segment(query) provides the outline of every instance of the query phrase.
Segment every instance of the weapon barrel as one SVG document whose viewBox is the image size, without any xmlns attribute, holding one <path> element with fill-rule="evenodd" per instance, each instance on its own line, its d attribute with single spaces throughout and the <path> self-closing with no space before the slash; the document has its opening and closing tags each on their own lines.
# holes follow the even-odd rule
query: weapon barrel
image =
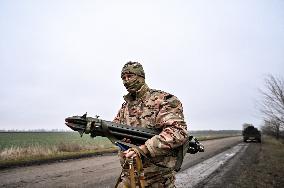
<svg viewBox="0 0 284 188">
<path fill-rule="evenodd" d="M 107 122 L 108 127 L 110 131 L 122 133 L 127 134 L 134 135 L 143 138 L 147 139 L 151 138 L 156 135 L 159 134 L 159 131 L 157 131 L 141 128 L 128 126 L 126 125 L 118 124 L 111 122 Z"/>
<path fill-rule="evenodd" d="M 107 137 L 111 140 L 121 140 L 125 138 L 130 139 L 132 144 L 139 145 L 143 145 L 146 141 L 154 136 L 159 134 L 162 130 L 157 130 L 149 129 L 138 127 L 134 127 L 122 124 L 118 124 L 110 121 L 107 121 L 96 118 L 88 117 L 87 118 L 85 113 L 83 116 L 77 116 L 69 117 L 65 119 L 65 124 L 69 127 L 75 131 L 78 131 L 81 135 L 85 132 L 91 133 L 91 137 L 100 136 Z M 204 152 L 204 145 L 200 144 L 198 140 L 192 136 L 188 136 L 188 148 L 187 153 L 193 154 L 199 152 Z M 87 126 L 88 123 L 91 123 L 91 127 Z M 90 131 L 85 131 L 88 129 Z"/>
</svg>

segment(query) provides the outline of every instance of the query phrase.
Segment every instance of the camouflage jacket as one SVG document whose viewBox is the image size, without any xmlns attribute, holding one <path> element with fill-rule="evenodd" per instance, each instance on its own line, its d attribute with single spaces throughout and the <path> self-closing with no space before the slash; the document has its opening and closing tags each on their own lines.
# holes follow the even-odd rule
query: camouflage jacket
<svg viewBox="0 0 284 188">
<path fill-rule="evenodd" d="M 176 160 L 177 157 L 171 154 L 174 148 L 182 145 L 185 141 L 187 137 L 187 127 L 184 118 L 182 105 L 178 98 L 168 93 L 159 90 L 149 89 L 146 83 L 137 93 L 135 99 L 129 94 L 124 96 L 125 101 L 114 120 L 113 122 L 125 124 L 136 127 L 141 127 L 159 130 L 160 134 L 153 137 L 145 142 L 145 144 L 150 153 L 151 160 L 156 161 L 154 162 L 169 167 L 165 168 L 159 167 L 146 160 L 143 164 L 146 178 L 153 175 L 158 172 L 162 175 L 162 172 L 166 171 L 175 166 Z"/>
</svg>

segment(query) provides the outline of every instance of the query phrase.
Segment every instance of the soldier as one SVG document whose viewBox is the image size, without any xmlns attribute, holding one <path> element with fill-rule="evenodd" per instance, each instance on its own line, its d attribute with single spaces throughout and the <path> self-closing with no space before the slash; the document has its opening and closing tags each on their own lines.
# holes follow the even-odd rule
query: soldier
<svg viewBox="0 0 284 188">
<path fill-rule="evenodd" d="M 148 157 L 143 160 L 144 174 L 146 187 L 164 187 L 170 188 L 174 187 L 175 175 L 174 167 L 178 158 L 173 151 L 184 143 L 187 138 L 187 127 L 184 118 L 182 105 L 178 98 L 166 92 L 158 90 L 150 89 L 145 82 L 145 74 L 142 65 L 137 62 L 127 62 L 123 67 L 121 74 L 122 81 L 125 87 L 129 93 L 124 96 L 125 101 L 114 120 L 115 123 L 125 124 L 136 127 L 140 127 L 159 130 L 160 134 L 153 137 L 147 140 L 144 145 L 138 146 Z M 117 187 L 130 187 L 129 170 L 124 165 Z M 133 157 L 136 157 L 136 153 L 130 149 L 124 152 L 119 152 L 120 160 L 122 165 L 125 164 L 125 159 Z"/>
</svg>

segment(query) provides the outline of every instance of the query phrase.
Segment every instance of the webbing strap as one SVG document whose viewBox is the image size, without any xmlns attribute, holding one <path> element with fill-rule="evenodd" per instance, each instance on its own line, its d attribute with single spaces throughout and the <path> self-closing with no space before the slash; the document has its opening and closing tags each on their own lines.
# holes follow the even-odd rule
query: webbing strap
<svg viewBox="0 0 284 188">
<path fill-rule="evenodd" d="M 127 162 L 129 166 L 129 172 L 130 184 L 131 188 L 136 188 L 135 173 L 134 166 L 134 162 L 133 158 L 131 158 L 127 160 Z"/>
<path fill-rule="evenodd" d="M 135 172 L 136 170 L 137 179 L 137 183 L 139 187 L 140 188 L 145 188 L 145 180 L 143 166 L 141 158 L 141 154 L 139 150 L 136 148 L 130 148 L 129 151 L 131 151 L 135 152 L 136 156 L 137 157 L 131 158 L 130 158 L 129 162 L 128 160 L 129 166 L 130 180 L 131 188 L 136 188 Z M 133 158 L 134 159 L 135 159 L 136 165 L 135 167 L 134 162 Z"/>
<path fill-rule="evenodd" d="M 145 184 L 146 184 L 144 175 L 144 171 L 141 157 L 141 153 L 135 148 L 130 148 L 129 151 L 131 151 L 135 152 L 136 156 L 131 158 L 127 158 L 124 163 L 128 165 L 128 170 L 130 182 L 130 188 L 136 188 L 136 184 L 137 186 L 138 184 L 139 188 L 145 188 Z M 120 183 L 122 179 L 121 180 L 122 171 L 119 177 L 115 186 L 115 188 L 117 188 L 118 184 Z"/>
</svg>

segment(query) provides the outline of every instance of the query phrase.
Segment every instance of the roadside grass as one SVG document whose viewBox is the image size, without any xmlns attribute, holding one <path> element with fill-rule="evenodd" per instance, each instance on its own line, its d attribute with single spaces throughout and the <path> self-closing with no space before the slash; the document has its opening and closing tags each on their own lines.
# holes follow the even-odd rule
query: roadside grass
<svg viewBox="0 0 284 188">
<path fill-rule="evenodd" d="M 253 161 L 249 164 L 242 167 L 242 171 L 237 178 L 236 182 L 232 184 L 238 187 L 261 187 L 259 188 L 266 187 L 272 187 L 274 188 L 279 187 L 284 187 L 284 144 L 283 140 L 277 140 L 273 138 L 269 137 L 265 137 L 259 149 L 258 153 L 255 153 L 255 157 Z"/>
<path fill-rule="evenodd" d="M 74 143 L 63 143 L 53 146 L 49 146 L 43 147 L 39 145 L 35 145 L 26 147 L 13 147 L 3 149 L 0 153 L 0 161 L 9 160 L 16 160 L 24 158 L 43 158 L 49 156 L 55 156 L 68 153 L 88 153 L 97 151 L 101 151 L 105 149 L 107 150 L 112 147 L 105 148 L 107 147 L 101 146 L 92 145 L 87 145 L 85 146 Z"/>
<path fill-rule="evenodd" d="M 198 138 L 199 141 L 215 139 L 226 138 L 226 137 L 241 136 L 241 131 L 237 130 L 202 130 L 200 131 L 190 131 L 190 135 L 194 136 L 194 137 Z"/>
<path fill-rule="evenodd" d="M 14 166 L 34 164 L 38 164 L 44 162 L 48 162 L 62 160 L 80 158 L 85 156 L 86 157 L 97 155 L 97 154 L 110 153 L 117 151 L 117 148 L 110 148 L 106 149 L 102 149 L 81 151 L 73 152 L 64 152 L 50 153 L 48 156 L 47 154 L 41 155 L 37 154 L 33 155 L 29 154 L 24 156 L 20 156 L 16 158 L 10 158 L 12 157 L 7 158 L 4 160 L 0 160 L 0 167 L 2 168 Z"/>
<path fill-rule="evenodd" d="M 196 138 L 200 141 L 210 140 L 217 139 L 226 138 L 231 137 L 240 136 L 242 135 L 209 135 L 205 136 L 196 136 Z"/>
<path fill-rule="evenodd" d="M 76 158 L 82 156 L 88 156 L 95 155 L 99 153 L 108 152 L 113 152 L 117 151 L 117 147 L 112 144 L 107 138 L 101 137 L 91 138 L 87 135 L 80 137 L 78 133 L 74 132 L 0 132 L 0 167 L 4 167 L 11 166 L 19 164 L 19 165 L 41 161 L 57 160 L 59 159 Z M 200 141 L 205 140 L 228 137 L 233 136 L 230 134 L 206 134 L 193 134 L 193 136 L 197 137 Z"/>
<path fill-rule="evenodd" d="M 91 138 L 87 135 L 80 137 L 78 133 L 74 132 L 0 132 L 0 167 L 4 167 L 11 166 L 19 164 L 20 165 L 28 163 L 33 163 L 39 161 L 45 161 L 63 159 L 80 157 L 81 156 L 88 156 L 93 155 L 104 152 L 114 152 L 118 149 L 106 138 L 101 137 Z"/>
</svg>

